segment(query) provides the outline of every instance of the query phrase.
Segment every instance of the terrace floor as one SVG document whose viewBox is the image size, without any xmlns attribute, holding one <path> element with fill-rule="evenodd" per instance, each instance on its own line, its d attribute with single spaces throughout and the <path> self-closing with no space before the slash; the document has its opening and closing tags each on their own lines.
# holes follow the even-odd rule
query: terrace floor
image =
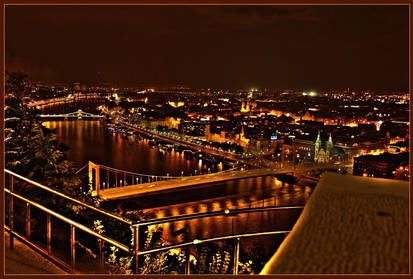
<svg viewBox="0 0 413 279">
<path fill-rule="evenodd" d="M 45 258 L 18 240 L 14 238 L 14 245 L 13 249 L 10 249 L 9 242 L 9 233 L 5 232 L 5 273 L 6 275 L 17 274 L 67 274 L 67 273 Z"/>
</svg>

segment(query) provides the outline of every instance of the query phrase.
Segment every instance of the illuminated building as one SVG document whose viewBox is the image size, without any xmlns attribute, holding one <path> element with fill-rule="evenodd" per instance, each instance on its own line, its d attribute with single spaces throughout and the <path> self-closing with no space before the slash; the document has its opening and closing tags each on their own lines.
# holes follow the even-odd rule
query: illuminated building
<svg viewBox="0 0 413 279">
<path fill-rule="evenodd" d="M 186 104 L 183 102 L 173 102 L 169 101 L 168 104 L 171 105 L 171 106 L 176 108 L 184 106 Z"/>
<path fill-rule="evenodd" d="M 241 126 L 241 131 L 239 135 L 239 139 L 238 143 L 242 146 L 246 146 L 249 142 L 249 141 L 250 140 L 245 137 L 244 126 Z"/>
<path fill-rule="evenodd" d="M 356 157 L 354 159 L 353 171 L 353 175 L 366 176 L 386 178 L 394 178 L 397 169 L 401 166 L 408 165 L 409 161 L 409 153 L 407 152 L 396 154 L 392 154 L 387 152 L 379 155 L 368 155 Z"/>
<path fill-rule="evenodd" d="M 207 141 L 210 141 L 211 136 L 210 129 L 210 124 L 206 124 L 205 127 L 205 137 Z"/>
<path fill-rule="evenodd" d="M 221 132 L 221 143 L 226 141 L 226 133 L 223 129 Z"/>
<path fill-rule="evenodd" d="M 241 110 L 240 111 L 244 113 L 249 112 L 253 109 L 254 109 L 258 106 L 257 105 L 255 102 L 251 102 L 249 101 L 245 102 L 243 101 L 241 106 Z"/>
<path fill-rule="evenodd" d="M 326 145 L 326 149 L 322 148 L 321 143 L 320 134 L 319 132 L 314 146 L 315 149 L 314 154 L 314 161 L 318 163 L 325 163 L 330 162 L 332 158 L 331 157 L 332 153 L 333 145 L 331 134 L 330 133 L 329 139 Z"/>
</svg>

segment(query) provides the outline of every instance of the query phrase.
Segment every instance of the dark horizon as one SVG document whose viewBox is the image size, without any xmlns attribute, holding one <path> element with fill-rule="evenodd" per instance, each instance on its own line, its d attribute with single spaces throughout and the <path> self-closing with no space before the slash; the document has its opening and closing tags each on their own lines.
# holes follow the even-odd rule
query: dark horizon
<svg viewBox="0 0 413 279">
<path fill-rule="evenodd" d="M 407 5 L 379 6 L 204 6 L 6 6 L 6 24 L 5 45 L 7 70 L 26 72 L 31 80 L 68 83 L 78 82 L 88 85 L 108 83 L 122 87 L 134 87 L 140 84 L 169 85 L 202 88 L 246 89 L 250 88 L 287 89 L 307 88 L 312 89 L 339 88 L 382 90 L 406 90 L 409 86 L 409 9 Z"/>
</svg>

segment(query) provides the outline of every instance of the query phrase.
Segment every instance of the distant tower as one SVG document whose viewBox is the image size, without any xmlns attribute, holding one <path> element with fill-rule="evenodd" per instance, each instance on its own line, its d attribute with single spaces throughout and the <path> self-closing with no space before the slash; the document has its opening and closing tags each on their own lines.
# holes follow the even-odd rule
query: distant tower
<svg viewBox="0 0 413 279">
<path fill-rule="evenodd" d="M 226 132 L 222 130 L 221 133 L 221 143 L 226 142 Z"/>
<path fill-rule="evenodd" d="M 315 141 L 315 150 L 318 151 L 320 150 L 321 144 L 320 131 L 318 131 L 317 139 Z"/>
<path fill-rule="evenodd" d="M 327 156 L 331 157 L 333 146 L 332 138 L 331 133 L 330 133 L 328 142 L 326 148 L 326 150 Z"/>
<path fill-rule="evenodd" d="M 207 141 L 210 141 L 210 124 L 206 124 L 205 127 L 205 136 Z"/>
<path fill-rule="evenodd" d="M 239 139 L 241 142 L 241 140 L 244 136 L 244 127 L 242 124 L 241 129 L 241 131 L 239 135 Z"/>
<path fill-rule="evenodd" d="M 80 83 L 76 82 L 74 83 L 73 84 L 73 89 L 76 91 L 80 91 L 81 87 L 80 88 Z"/>
<path fill-rule="evenodd" d="M 315 153 L 314 158 L 318 158 L 318 154 L 320 150 L 321 146 L 320 132 L 318 132 L 318 134 L 315 144 Z"/>
<path fill-rule="evenodd" d="M 249 104 L 248 100 L 247 102 L 244 102 L 243 100 L 241 108 L 241 112 L 249 112 L 250 110 Z"/>
</svg>

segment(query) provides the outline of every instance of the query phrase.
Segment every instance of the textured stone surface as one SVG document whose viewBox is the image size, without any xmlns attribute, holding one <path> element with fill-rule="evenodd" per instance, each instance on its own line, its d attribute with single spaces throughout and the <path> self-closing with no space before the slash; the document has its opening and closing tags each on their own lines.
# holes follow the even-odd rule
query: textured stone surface
<svg viewBox="0 0 413 279">
<path fill-rule="evenodd" d="M 263 269 L 262 274 L 375 274 L 407 274 L 409 270 L 409 183 L 400 181 L 347 176 L 327 172 L 321 179 L 295 226 L 276 253 Z"/>
<path fill-rule="evenodd" d="M 5 274 L 67 274 L 67 273 L 28 247 L 26 245 L 15 239 L 14 240 L 14 248 L 10 250 L 9 243 L 9 234 L 5 232 Z"/>
</svg>

